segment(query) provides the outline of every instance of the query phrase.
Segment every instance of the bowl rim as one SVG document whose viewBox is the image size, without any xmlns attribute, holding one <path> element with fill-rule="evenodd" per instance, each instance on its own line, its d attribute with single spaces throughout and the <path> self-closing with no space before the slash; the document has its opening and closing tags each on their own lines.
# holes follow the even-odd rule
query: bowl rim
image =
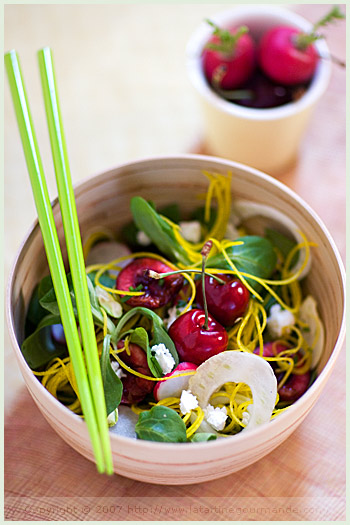
<svg viewBox="0 0 350 525">
<path fill-rule="evenodd" d="M 211 35 L 211 29 L 204 21 L 194 32 L 187 43 L 186 52 L 186 59 L 187 73 L 191 83 L 205 101 L 223 113 L 248 120 L 271 121 L 289 117 L 301 112 L 315 103 L 325 91 L 329 83 L 331 75 L 331 68 L 330 53 L 325 40 L 317 40 L 314 44 L 319 53 L 320 58 L 316 72 L 306 92 L 296 101 L 273 108 L 250 108 L 227 101 L 218 95 L 209 85 L 206 79 L 201 66 L 201 54 L 204 46 Z M 210 18 L 216 23 L 228 25 L 242 16 L 275 15 L 285 19 L 292 25 L 307 31 L 313 24 L 300 15 L 286 8 L 272 5 L 267 6 L 251 5 L 241 5 L 217 13 Z"/>
<path fill-rule="evenodd" d="M 240 433 L 223 440 L 216 440 L 195 444 L 202 449 L 221 447 L 227 442 L 233 447 L 232 437 L 237 444 L 244 439 L 248 443 L 271 428 L 286 430 L 285 421 L 293 414 L 297 411 L 302 404 L 306 405 L 304 412 L 300 414 L 297 420 L 303 419 L 309 410 L 307 401 L 312 398 L 317 390 L 322 391 L 324 387 L 341 350 L 345 335 L 345 304 L 346 298 L 344 265 L 336 245 L 326 226 L 316 213 L 295 191 L 271 176 L 255 168 L 233 161 L 219 157 L 197 154 L 175 154 L 171 155 L 146 156 L 135 160 L 123 162 L 112 168 L 85 178 L 74 185 L 74 190 L 84 190 L 85 186 L 100 177 L 110 175 L 117 170 L 121 170 L 134 166 L 139 166 L 157 162 L 161 164 L 167 161 L 186 161 L 194 163 L 200 161 L 217 163 L 224 167 L 231 169 L 241 169 L 267 181 L 289 195 L 293 200 L 297 200 L 318 224 L 321 229 L 326 236 L 337 262 L 341 278 L 344 307 L 343 309 L 340 329 L 331 354 L 324 367 L 314 382 L 303 395 L 284 412 L 266 424 L 250 430 L 246 433 Z M 31 225 L 18 249 L 9 274 L 6 291 L 6 316 L 8 331 L 16 356 L 27 370 L 32 371 L 25 360 L 16 337 L 11 305 L 11 296 L 17 268 L 30 237 L 36 234 L 39 227 L 38 218 Z M 193 450 L 193 443 L 172 443 L 141 440 L 119 435 L 110 431 L 111 444 L 113 441 L 133 447 L 152 448 L 159 446 L 163 449 L 178 451 L 188 449 Z M 82 430 L 85 428 L 84 421 L 60 402 L 46 390 L 33 374 L 27 374 L 34 388 L 39 388 L 50 406 L 53 406 L 62 416 L 72 417 Z M 51 202 L 52 206 L 56 206 L 59 198 L 55 197 Z M 31 389 L 30 394 L 36 398 Z M 316 398 L 311 406 L 318 400 Z"/>
</svg>

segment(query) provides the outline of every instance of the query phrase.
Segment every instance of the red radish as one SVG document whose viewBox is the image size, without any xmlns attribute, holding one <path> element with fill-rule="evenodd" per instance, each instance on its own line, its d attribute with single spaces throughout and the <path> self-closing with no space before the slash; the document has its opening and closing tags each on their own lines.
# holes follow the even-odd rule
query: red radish
<svg viewBox="0 0 350 525">
<path fill-rule="evenodd" d="M 299 49 L 296 44 L 296 37 L 301 34 L 299 29 L 287 26 L 279 26 L 273 28 L 265 33 L 260 43 L 258 50 L 258 58 L 260 66 L 264 73 L 274 81 L 288 86 L 300 84 L 309 81 L 313 77 L 319 57 L 315 48 L 313 45 L 309 45 L 304 49 Z"/>
<path fill-rule="evenodd" d="M 280 26 L 274 27 L 267 31 L 262 38 L 258 48 L 258 58 L 259 64 L 265 74 L 276 82 L 286 85 L 295 85 L 310 81 L 314 75 L 319 58 L 317 51 L 313 44 L 317 40 L 324 37 L 316 32 L 318 29 L 337 19 L 344 18 L 338 6 L 334 6 L 329 13 L 313 26 L 310 32 L 306 33 L 294 27 L 286 26 Z"/>
<path fill-rule="evenodd" d="M 208 310 L 211 315 L 218 321 L 225 326 L 230 326 L 234 324 L 234 321 L 244 313 L 248 305 L 250 297 L 249 292 L 239 279 L 234 279 L 226 274 L 217 276 L 225 282 L 223 285 L 211 276 L 205 276 L 205 288 Z M 197 283 L 197 287 L 196 298 L 200 305 L 203 306 L 203 295 L 201 283 Z"/>
<path fill-rule="evenodd" d="M 179 316 L 171 325 L 168 332 L 174 343 L 177 351 L 181 360 L 191 362 L 198 365 L 205 361 L 210 357 L 226 350 L 228 343 L 228 335 L 223 326 L 210 316 L 208 316 L 208 328 L 205 327 L 206 318 L 205 311 L 198 309 L 193 309 Z"/>
<path fill-rule="evenodd" d="M 247 34 L 248 28 L 244 26 L 237 28 L 231 28 L 227 30 L 221 29 L 211 21 L 207 20 L 208 23 L 214 27 L 213 35 L 205 47 L 203 52 L 202 59 L 203 69 L 208 82 L 214 87 L 226 90 L 236 89 L 246 82 L 253 73 L 255 66 L 255 45 L 253 39 Z"/>
<path fill-rule="evenodd" d="M 128 372 L 123 369 L 123 373 L 127 376 L 121 378 L 123 385 L 123 391 L 121 403 L 129 405 L 142 401 L 147 394 L 151 393 L 154 387 L 154 381 L 142 378 Z M 130 355 L 125 351 L 121 354 L 121 358 L 124 363 L 137 372 L 141 373 L 144 375 L 152 377 L 152 373 L 151 373 L 147 363 L 147 356 L 146 354 L 139 345 L 132 343 L 129 346 Z M 122 349 L 124 343 L 120 341 L 117 346 Z"/>
<path fill-rule="evenodd" d="M 116 281 L 116 289 L 128 291 L 139 289 L 139 291 L 144 291 L 144 295 L 132 296 L 125 302 L 132 307 L 141 306 L 153 309 L 158 308 L 166 304 L 177 295 L 183 284 L 184 280 L 182 276 L 178 274 L 165 277 L 162 281 L 157 280 L 151 277 L 147 274 L 147 270 L 152 270 L 159 273 L 171 272 L 173 270 L 162 262 L 155 259 L 146 257 L 134 260 L 121 270 Z"/>
<path fill-rule="evenodd" d="M 159 381 L 156 385 L 153 391 L 153 394 L 156 400 L 159 401 L 168 397 L 180 397 L 182 391 L 187 389 L 189 380 L 191 375 L 184 376 L 180 377 L 175 377 L 181 374 L 187 372 L 195 371 L 198 367 L 194 364 L 189 362 L 181 362 L 173 371 L 165 375 L 164 377 L 169 377 L 169 379 L 165 381 Z"/>
</svg>

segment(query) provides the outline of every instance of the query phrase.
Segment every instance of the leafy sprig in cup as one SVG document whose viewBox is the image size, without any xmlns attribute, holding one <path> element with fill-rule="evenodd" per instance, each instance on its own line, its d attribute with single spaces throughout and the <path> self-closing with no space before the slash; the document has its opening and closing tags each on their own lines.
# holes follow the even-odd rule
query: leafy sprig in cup
<svg viewBox="0 0 350 525">
<path fill-rule="evenodd" d="M 203 126 L 203 137 L 208 153 L 243 163 L 277 176 L 296 161 L 300 144 L 316 104 L 327 88 L 331 72 L 330 52 L 324 38 L 315 38 L 312 45 L 313 54 L 317 56 L 313 63 L 314 68 L 311 77 L 305 81 L 301 94 L 292 86 L 283 88 L 288 95 L 282 105 L 274 107 L 250 107 L 249 94 L 245 84 L 234 84 L 230 91 L 232 97 L 227 97 L 227 87 L 221 91 L 222 71 L 217 68 L 211 79 L 203 63 L 208 53 L 208 43 L 213 39 L 213 28 L 218 38 L 220 27 L 224 33 L 230 28 L 236 28 L 237 32 L 248 29 L 242 32 L 245 39 L 249 35 L 256 43 L 255 61 L 258 65 L 260 61 L 259 44 L 266 33 L 274 27 L 286 26 L 306 34 L 312 33 L 314 25 L 292 11 L 274 6 L 242 6 L 220 13 L 211 19 L 210 24 L 205 20 L 191 38 L 187 50 L 187 68 L 189 77 L 196 91 L 201 105 Z"/>
</svg>

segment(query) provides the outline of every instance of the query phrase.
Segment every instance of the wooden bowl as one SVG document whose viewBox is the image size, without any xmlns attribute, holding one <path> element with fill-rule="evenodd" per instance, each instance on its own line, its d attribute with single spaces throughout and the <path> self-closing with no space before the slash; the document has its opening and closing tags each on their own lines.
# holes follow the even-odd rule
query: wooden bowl
<svg viewBox="0 0 350 525">
<path fill-rule="evenodd" d="M 111 432 L 111 439 L 115 472 L 132 479 L 161 484 L 188 484 L 208 481 L 230 474 L 255 462 L 278 446 L 295 430 L 313 407 L 325 385 L 337 359 L 345 333 L 344 306 L 345 299 L 343 266 L 335 244 L 322 222 L 307 204 L 288 188 L 274 179 L 249 167 L 217 158 L 193 155 L 183 155 L 142 160 L 126 164 L 94 177 L 76 187 L 77 205 L 82 234 L 92 227 L 100 225 L 117 230 L 130 219 L 129 203 L 132 196 L 140 195 L 161 205 L 177 201 L 185 211 L 197 206 L 196 195 L 207 190 L 207 181 L 200 170 L 224 173 L 232 171 L 232 196 L 270 205 L 292 219 L 308 238 L 319 245 L 314 249 L 312 270 L 306 280 L 307 289 L 316 298 L 325 328 L 325 345 L 323 355 L 318 367 L 318 378 L 305 394 L 284 413 L 260 428 L 222 440 L 195 444 L 175 444 L 151 442 L 123 437 Z M 31 295 L 36 284 L 48 271 L 40 229 L 36 222 L 21 246 L 11 273 L 7 297 L 7 317 L 14 350 L 26 384 L 36 404 L 49 423 L 63 439 L 86 458 L 94 460 L 85 422 L 52 397 L 31 372 L 22 355 L 20 348 L 23 339 L 25 315 Z M 54 210 L 60 238 L 64 237 L 58 206 L 55 201 Z"/>
</svg>

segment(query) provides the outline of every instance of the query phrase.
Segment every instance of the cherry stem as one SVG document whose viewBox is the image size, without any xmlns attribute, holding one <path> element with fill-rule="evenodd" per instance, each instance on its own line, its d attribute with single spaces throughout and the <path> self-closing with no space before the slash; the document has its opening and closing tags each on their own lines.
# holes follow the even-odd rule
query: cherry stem
<svg viewBox="0 0 350 525">
<path fill-rule="evenodd" d="M 208 310 L 205 289 L 205 269 L 207 258 L 209 254 L 213 244 L 212 241 L 208 240 L 204 245 L 201 251 L 202 259 L 202 287 L 203 303 L 203 307 L 205 314 L 205 321 L 203 327 L 204 330 L 208 330 L 208 323 L 209 325 L 208 316 Z"/>
<path fill-rule="evenodd" d="M 202 270 L 190 269 L 173 271 L 171 272 L 159 273 L 152 270 L 147 269 L 146 271 L 145 269 L 145 276 L 148 277 L 156 279 L 160 279 L 176 274 L 182 274 L 184 273 L 189 274 L 194 273 L 198 274 L 202 274 Z M 223 285 L 225 284 L 225 281 L 213 274 L 209 272 L 204 272 L 207 276 L 211 277 L 218 282 Z"/>
</svg>

